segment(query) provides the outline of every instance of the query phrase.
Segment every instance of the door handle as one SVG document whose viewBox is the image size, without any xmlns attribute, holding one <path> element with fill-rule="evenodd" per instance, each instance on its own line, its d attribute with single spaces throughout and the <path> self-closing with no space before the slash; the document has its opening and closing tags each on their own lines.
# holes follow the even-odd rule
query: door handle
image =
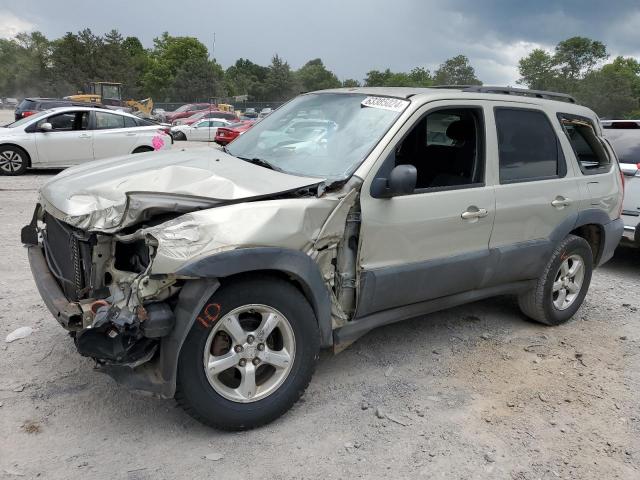
<svg viewBox="0 0 640 480">
<path fill-rule="evenodd" d="M 78 137 L 81 138 L 90 138 L 92 137 L 88 134 L 82 134 Z"/>
<path fill-rule="evenodd" d="M 466 211 L 461 214 L 461 218 L 466 220 L 470 220 L 482 218 L 487 217 L 488 213 L 487 209 L 474 207 L 468 207 L 467 211 Z"/>
<path fill-rule="evenodd" d="M 558 209 L 562 209 L 566 207 L 571 205 L 571 200 L 562 196 L 557 196 L 551 203 L 552 206 Z"/>
<path fill-rule="evenodd" d="M 135 136 L 138 134 L 135 132 L 128 132 L 127 131 L 126 136 Z"/>
</svg>

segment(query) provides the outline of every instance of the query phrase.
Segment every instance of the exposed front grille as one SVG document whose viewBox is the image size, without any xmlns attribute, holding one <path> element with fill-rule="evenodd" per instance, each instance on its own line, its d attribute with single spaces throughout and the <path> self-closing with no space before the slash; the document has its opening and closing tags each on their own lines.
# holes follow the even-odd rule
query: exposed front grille
<svg viewBox="0 0 640 480">
<path fill-rule="evenodd" d="M 85 287 L 90 276 L 91 262 L 91 248 L 88 235 L 81 231 L 73 228 L 68 225 L 45 213 L 44 220 L 46 227 L 43 233 L 43 241 L 46 259 L 50 270 L 58 281 L 66 297 L 71 301 L 81 300 L 85 295 Z"/>
</svg>

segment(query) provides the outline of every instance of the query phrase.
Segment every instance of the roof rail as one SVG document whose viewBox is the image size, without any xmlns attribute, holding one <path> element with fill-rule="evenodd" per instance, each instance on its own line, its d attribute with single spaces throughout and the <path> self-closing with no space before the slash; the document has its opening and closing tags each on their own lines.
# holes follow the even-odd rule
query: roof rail
<svg viewBox="0 0 640 480">
<path fill-rule="evenodd" d="M 490 93 L 509 95 L 517 95 L 521 96 L 563 101 L 570 103 L 577 103 L 576 99 L 572 96 L 567 94 L 555 92 L 507 87 L 488 86 L 466 85 L 443 85 L 440 86 L 429 87 L 432 88 L 459 89 L 465 92 Z"/>
</svg>

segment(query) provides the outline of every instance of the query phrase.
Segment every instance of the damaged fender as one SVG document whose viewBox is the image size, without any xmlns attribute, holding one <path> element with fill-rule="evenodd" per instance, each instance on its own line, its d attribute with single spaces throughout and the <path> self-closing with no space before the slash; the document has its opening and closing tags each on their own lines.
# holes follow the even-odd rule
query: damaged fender
<svg viewBox="0 0 640 480">
<path fill-rule="evenodd" d="M 331 301 L 329 291 L 323 279 L 318 266 L 309 256 L 300 251 L 275 247 L 258 247 L 256 248 L 244 248 L 220 253 L 188 263 L 175 273 L 181 276 L 204 278 L 221 278 L 241 273 L 270 270 L 280 271 L 295 279 L 302 289 L 305 296 L 311 304 L 317 319 L 322 347 L 328 347 L 332 345 Z"/>
</svg>

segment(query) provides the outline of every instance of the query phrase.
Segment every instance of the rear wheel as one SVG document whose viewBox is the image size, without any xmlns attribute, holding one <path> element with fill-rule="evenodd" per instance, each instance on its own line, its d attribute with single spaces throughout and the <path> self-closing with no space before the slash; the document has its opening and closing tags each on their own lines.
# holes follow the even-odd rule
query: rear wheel
<svg viewBox="0 0 640 480">
<path fill-rule="evenodd" d="M 154 151 L 155 150 L 151 147 L 143 146 L 139 147 L 138 147 L 131 153 L 135 154 L 138 153 L 142 153 Z"/>
<path fill-rule="evenodd" d="M 593 255 L 590 245 L 581 237 L 570 235 L 561 242 L 554 252 L 535 288 L 520 295 L 518 299 L 521 310 L 531 319 L 549 325 L 558 325 L 567 321 L 575 314 L 580 307 L 585 297 L 589 287 L 593 269 Z"/>
<path fill-rule="evenodd" d="M 3 175 L 14 176 L 23 174 L 26 172 L 29 162 L 29 158 L 26 152 L 21 148 L 14 146 L 0 146 L 0 171 Z"/>
<path fill-rule="evenodd" d="M 215 293 L 200 313 L 185 341 L 179 357 L 176 399 L 191 416 L 208 425 L 229 430 L 241 430 L 253 428 L 271 421 L 285 413 L 299 398 L 307 387 L 315 368 L 319 350 L 319 336 L 314 312 L 302 294 L 291 284 L 278 278 L 261 277 L 231 283 Z"/>
</svg>

